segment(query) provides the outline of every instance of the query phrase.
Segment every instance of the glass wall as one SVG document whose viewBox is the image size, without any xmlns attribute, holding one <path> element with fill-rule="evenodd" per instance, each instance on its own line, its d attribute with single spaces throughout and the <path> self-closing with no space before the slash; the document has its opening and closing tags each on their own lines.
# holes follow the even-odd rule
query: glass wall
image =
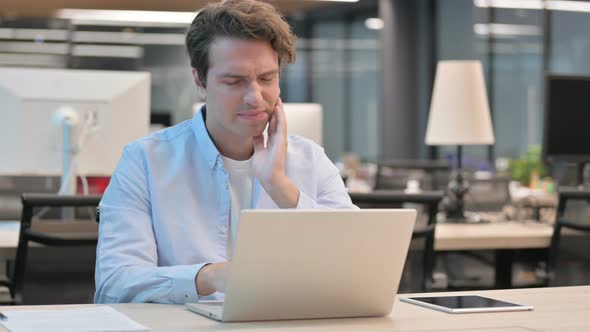
<svg viewBox="0 0 590 332">
<path fill-rule="evenodd" d="M 311 52 L 311 83 L 310 101 L 322 104 L 324 111 L 324 146 L 329 157 L 336 160 L 346 153 L 353 153 L 364 159 L 377 159 L 379 146 L 378 113 L 380 88 L 378 71 L 380 66 L 378 31 L 367 28 L 365 21 L 369 16 L 365 15 L 347 20 L 338 21 L 318 22 L 313 25 L 308 52 Z"/>
<path fill-rule="evenodd" d="M 484 69 L 484 74 L 489 86 L 490 82 L 490 72 L 487 37 L 475 33 L 476 27 L 487 26 L 488 19 L 487 12 L 479 10 L 473 6 L 473 0 L 439 0 L 436 4 L 437 13 L 436 36 L 436 60 L 476 60 L 481 62 Z M 465 146 L 464 151 L 464 168 L 483 168 L 488 157 L 488 148 L 484 146 Z M 439 157 L 454 160 L 456 153 L 456 147 L 448 146 L 439 147 Z M 497 127 L 494 122 L 495 133 L 497 138 Z"/>
<path fill-rule="evenodd" d="M 297 63 L 287 67 L 283 75 L 282 91 L 286 91 L 284 98 L 289 102 L 312 102 L 322 104 L 324 113 L 323 138 L 325 151 L 332 160 L 339 160 L 345 154 L 352 153 L 363 159 L 374 160 L 378 159 L 379 151 L 380 59 L 379 23 L 377 1 L 365 1 L 373 5 L 359 13 L 344 12 L 340 15 L 332 13 L 326 17 L 296 17 L 291 21 L 297 36 Z M 373 25 L 366 22 L 372 18 Z"/>
<path fill-rule="evenodd" d="M 322 104 L 324 113 L 323 139 L 325 151 L 331 159 L 338 159 L 347 149 L 346 143 L 348 108 L 346 95 L 347 91 L 347 84 L 348 68 L 345 67 L 348 56 L 346 37 L 347 27 L 345 23 L 341 21 L 318 22 L 313 25 L 312 32 L 312 37 L 309 41 L 311 56 L 311 61 L 310 65 L 312 69 L 311 80 L 311 101 Z"/>
<path fill-rule="evenodd" d="M 579 75 L 590 75 L 590 33 L 590 12 L 551 11 L 551 18 L 550 43 L 551 46 L 549 70 L 555 73 Z M 590 11 L 590 3 L 588 3 L 588 8 Z"/>
<path fill-rule="evenodd" d="M 345 4 L 337 5 L 318 11 L 294 13 L 289 19 L 298 37 L 296 63 L 285 68 L 281 78 L 281 89 L 284 102 L 314 102 L 322 104 L 324 111 L 324 142 L 326 153 L 334 160 L 340 159 L 343 154 L 354 153 L 365 159 L 376 159 L 378 155 L 379 66 L 379 31 L 366 27 L 366 18 L 378 18 L 377 0 L 362 0 L 363 11 L 352 11 L 353 5 Z M 152 75 L 152 119 L 168 118 L 169 124 L 175 124 L 192 117 L 193 107 L 200 99 L 192 78 L 190 65 L 184 49 L 184 32 L 187 25 L 130 24 L 113 22 L 99 25 L 47 18 L 34 20 L 22 19 L 10 19 L 0 20 L 0 65 L 85 69 L 149 71 Z"/>
<path fill-rule="evenodd" d="M 98 26 L 94 23 L 76 22 L 60 19 L 6 19 L 0 22 L 0 66 L 65 68 L 80 69 L 146 71 L 152 74 L 151 100 L 152 114 L 156 116 L 163 115 L 168 119 L 165 123 L 177 123 L 192 117 L 192 106 L 198 99 L 192 78 L 190 65 L 184 49 L 184 32 L 187 25 L 161 26 L 154 24 L 140 24 L 109 22 Z"/>
<path fill-rule="evenodd" d="M 540 9 L 489 7 L 492 2 L 477 0 L 423 0 L 422 4 L 435 3 L 436 12 L 434 60 L 473 59 L 482 61 L 488 86 L 496 140 L 492 155 L 486 146 L 467 147 L 465 153 L 476 166 L 488 161 L 489 157 L 520 157 L 531 144 L 541 144 L 544 94 L 543 78 L 545 69 L 562 74 L 590 75 L 590 13 L 549 9 L 549 35 L 545 36 L 544 11 Z M 379 18 L 378 0 L 364 0 L 362 10 L 351 10 L 349 5 L 338 5 L 319 14 L 315 11 L 294 14 L 289 18 L 299 39 L 297 43 L 298 61 L 284 70 L 281 81 L 282 96 L 285 102 L 318 102 L 324 106 L 324 141 L 327 154 L 336 161 L 345 153 L 354 153 L 365 159 L 377 159 L 381 151 L 379 125 L 381 109 L 381 45 L 379 28 L 368 24 L 366 19 Z M 107 26 L 75 25 L 56 19 L 17 20 L 5 19 L 0 22 L 0 65 L 131 70 L 144 70 L 152 72 L 152 113 L 170 115 L 172 124 L 192 117 L 192 104 L 200 100 L 193 83 L 183 44 L 184 27 Z M 431 90 L 423 85 L 419 90 L 419 117 L 422 129 L 427 118 Z M 421 157 L 429 155 L 423 146 L 423 134 L 416 133 Z M 439 156 L 453 156 L 454 147 L 444 147 Z M 432 21 L 430 16 L 418 13 L 417 22 Z M 415 61 L 428 62 L 433 58 L 421 57 Z M 518 3 L 542 3 L 532 0 Z"/>
<path fill-rule="evenodd" d="M 368 14 L 353 19 L 351 23 L 351 36 L 349 40 L 350 50 L 349 75 L 348 107 L 349 117 L 347 139 L 349 150 L 368 160 L 375 160 L 379 157 L 380 145 L 379 115 L 381 90 L 380 86 L 381 78 L 379 74 L 380 70 L 380 46 L 378 30 L 368 28 L 370 21 L 380 23 Z"/>
<path fill-rule="evenodd" d="M 438 12 L 437 59 L 474 59 L 482 61 L 487 81 L 495 134 L 494 157 L 521 157 L 531 145 L 541 144 L 544 108 L 544 82 L 545 68 L 554 73 L 584 75 L 590 75 L 590 36 L 585 32 L 590 31 L 590 13 L 549 9 L 550 20 L 548 44 L 544 45 L 545 31 L 544 12 L 541 8 L 543 1 L 516 1 L 512 6 L 496 7 L 488 6 L 493 2 L 466 0 L 437 0 Z M 486 157 L 485 148 L 477 147 L 467 149 L 466 154 L 475 158 Z"/>
<path fill-rule="evenodd" d="M 487 35 L 483 35 L 492 45 L 489 56 L 494 60 L 491 65 L 492 75 L 490 84 L 495 132 L 496 136 L 495 153 L 496 157 L 518 157 L 525 153 L 529 146 L 541 143 L 543 106 L 542 102 L 543 92 L 543 57 L 542 12 L 538 10 L 489 8 L 481 8 L 480 11 L 492 11 L 493 22 L 488 24 Z"/>
</svg>

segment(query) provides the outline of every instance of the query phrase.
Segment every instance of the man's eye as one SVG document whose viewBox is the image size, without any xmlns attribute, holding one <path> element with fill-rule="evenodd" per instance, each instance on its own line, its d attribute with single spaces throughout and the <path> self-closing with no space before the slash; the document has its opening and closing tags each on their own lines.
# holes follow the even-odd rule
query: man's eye
<svg viewBox="0 0 590 332">
<path fill-rule="evenodd" d="M 267 78 L 261 78 L 262 81 L 266 82 L 270 82 L 274 79 L 272 78 L 270 78 L 266 77 Z"/>
<path fill-rule="evenodd" d="M 237 85 L 239 82 L 239 80 L 235 80 L 233 81 L 225 81 L 224 83 L 228 85 Z"/>
</svg>

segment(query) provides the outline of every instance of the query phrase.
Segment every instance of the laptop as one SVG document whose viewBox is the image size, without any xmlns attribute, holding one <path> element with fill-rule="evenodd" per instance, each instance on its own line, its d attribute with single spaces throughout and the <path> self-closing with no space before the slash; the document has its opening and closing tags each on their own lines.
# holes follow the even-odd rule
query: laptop
<svg viewBox="0 0 590 332">
<path fill-rule="evenodd" d="M 416 211 L 407 209 L 364 209 L 360 210 L 244 210 L 241 215 L 237 239 L 223 302 L 201 302 L 184 304 L 189 310 L 222 322 L 385 316 L 391 312 L 409 247 L 416 217 Z"/>
</svg>

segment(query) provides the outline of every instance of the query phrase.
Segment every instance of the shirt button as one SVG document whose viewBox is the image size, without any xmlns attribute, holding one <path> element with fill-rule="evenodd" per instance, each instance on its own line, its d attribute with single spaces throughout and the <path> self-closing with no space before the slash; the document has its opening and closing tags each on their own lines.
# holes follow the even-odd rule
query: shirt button
<svg viewBox="0 0 590 332">
<path fill-rule="evenodd" d="M 225 190 L 228 190 L 229 188 L 228 184 L 225 184 L 224 187 Z"/>
</svg>

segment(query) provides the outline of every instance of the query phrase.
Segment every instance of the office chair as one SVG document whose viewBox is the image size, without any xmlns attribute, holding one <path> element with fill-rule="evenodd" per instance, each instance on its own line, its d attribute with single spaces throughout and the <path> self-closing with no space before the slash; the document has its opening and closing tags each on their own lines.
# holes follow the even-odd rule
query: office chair
<svg viewBox="0 0 590 332">
<path fill-rule="evenodd" d="M 451 170 L 451 164 L 445 160 L 390 160 L 377 162 L 377 170 L 374 190 L 403 190 L 408 180 L 413 177 L 420 182 L 421 188 L 425 190 L 441 190 L 445 189 L 448 183 Z"/>
<path fill-rule="evenodd" d="M 420 283 L 421 291 L 426 291 L 430 289 L 433 281 L 432 276 L 435 262 L 434 241 L 436 221 L 436 215 L 438 211 L 438 207 L 443 197 L 442 191 L 431 191 L 411 194 L 398 191 L 381 190 L 368 193 L 350 193 L 351 200 L 356 205 L 362 208 L 397 208 L 406 203 L 422 205 L 426 207 L 427 220 L 425 225 L 419 225 L 413 230 L 412 240 L 420 239 L 424 239 L 424 245 L 422 259 L 422 265 L 423 265 L 421 282 Z"/>
<path fill-rule="evenodd" d="M 500 176 L 494 175 L 488 178 L 480 178 L 472 176 L 467 178 L 469 185 L 469 190 L 465 198 L 465 206 L 466 210 L 478 212 L 501 212 L 505 206 L 510 205 L 512 202 L 509 186 L 510 182 L 510 178 L 506 176 Z"/>
<path fill-rule="evenodd" d="M 545 275 L 541 278 L 544 286 L 549 286 L 555 283 L 556 279 L 556 269 L 558 262 L 561 240 L 562 230 L 568 229 L 576 231 L 590 234 L 590 223 L 586 223 L 581 220 L 571 220 L 565 219 L 566 206 L 568 201 L 575 200 L 581 200 L 590 203 L 590 189 L 580 190 L 573 188 L 560 188 L 558 192 L 558 204 L 554 229 L 548 253 Z"/>
<path fill-rule="evenodd" d="M 508 219 L 508 215 L 504 212 L 506 206 L 512 205 L 512 200 L 509 187 L 510 182 L 510 178 L 506 176 L 491 175 L 490 177 L 476 177 L 473 172 L 466 175 L 469 190 L 465 196 L 465 210 L 476 214 L 480 217 L 482 222 L 492 222 L 496 220 L 504 220 Z M 447 275 L 448 290 L 462 290 L 485 289 L 490 288 L 481 282 L 485 277 L 479 273 L 469 276 L 457 269 L 457 265 L 467 267 L 470 271 L 486 269 L 493 269 L 495 265 L 493 256 L 489 252 L 471 251 L 464 250 L 442 253 L 439 256 Z M 455 262 L 459 261 L 463 263 L 452 265 L 451 261 Z"/>
<path fill-rule="evenodd" d="M 21 198 L 23 207 L 21 218 L 19 241 L 11 280 L 0 280 L 0 285 L 8 288 L 11 297 L 5 304 L 23 304 L 24 277 L 25 277 L 29 243 L 34 243 L 46 246 L 91 246 L 97 244 L 98 226 L 95 222 L 72 221 L 61 221 L 37 220 L 33 214 L 36 207 L 97 207 L 102 196 L 63 196 L 55 194 L 34 194 L 24 193 Z M 7 275 L 12 274 L 7 270 Z"/>
</svg>

